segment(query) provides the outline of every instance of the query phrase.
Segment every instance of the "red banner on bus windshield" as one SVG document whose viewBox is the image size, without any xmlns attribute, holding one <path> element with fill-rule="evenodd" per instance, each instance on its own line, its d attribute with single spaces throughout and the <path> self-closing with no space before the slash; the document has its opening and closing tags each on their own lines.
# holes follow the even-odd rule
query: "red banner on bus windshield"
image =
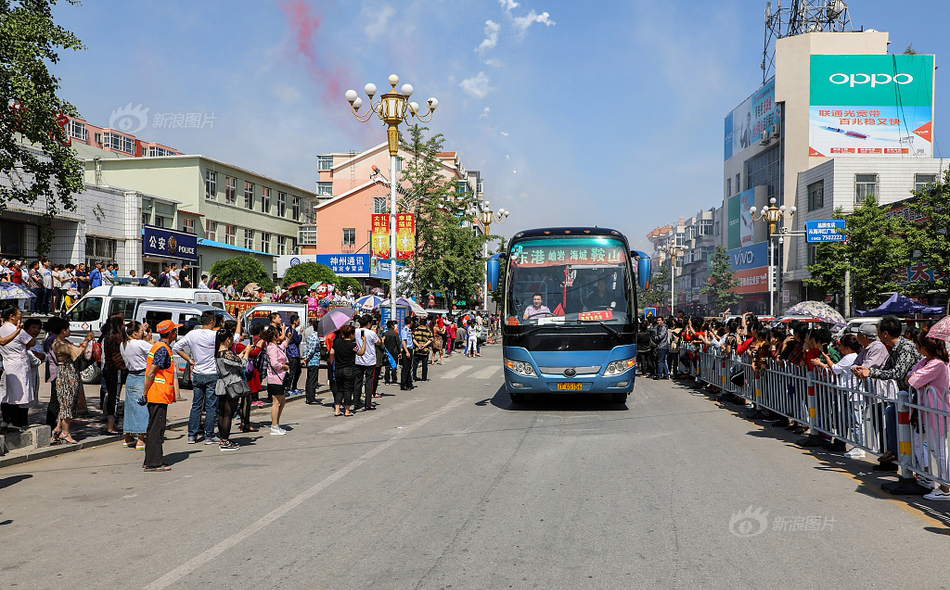
<svg viewBox="0 0 950 590">
<path fill-rule="evenodd" d="M 603 321 L 607 321 L 613 319 L 613 314 L 611 309 L 600 311 L 596 311 L 582 312 L 578 314 L 578 321 L 582 322 Z"/>
</svg>

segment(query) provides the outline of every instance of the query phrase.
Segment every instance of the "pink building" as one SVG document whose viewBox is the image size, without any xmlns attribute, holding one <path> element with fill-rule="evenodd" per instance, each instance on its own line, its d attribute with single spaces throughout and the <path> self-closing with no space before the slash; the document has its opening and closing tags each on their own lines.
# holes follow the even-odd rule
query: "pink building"
<svg viewBox="0 0 950 590">
<path fill-rule="evenodd" d="M 387 143 L 382 143 L 361 153 L 345 152 L 322 154 L 317 157 L 318 180 L 317 189 L 316 223 L 312 226 L 304 225 L 301 229 L 300 237 L 301 255 L 367 254 L 372 255 L 370 244 L 372 213 L 389 213 L 390 177 L 390 159 Z M 443 152 L 436 155 L 441 160 L 445 177 L 457 181 L 461 190 L 474 192 L 481 200 L 481 183 L 478 171 L 469 172 L 464 169 L 456 152 Z M 397 160 L 397 175 L 401 176 L 402 162 L 410 158 L 410 154 L 401 152 Z"/>
<path fill-rule="evenodd" d="M 119 130 L 96 126 L 77 118 L 69 117 L 64 128 L 73 145 L 82 144 L 112 152 L 124 157 L 154 157 L 159 156 L 184 155 L 179 150 L 154 142 L 147 142 L 139 140 L 134 135 Z"/>
</svg>

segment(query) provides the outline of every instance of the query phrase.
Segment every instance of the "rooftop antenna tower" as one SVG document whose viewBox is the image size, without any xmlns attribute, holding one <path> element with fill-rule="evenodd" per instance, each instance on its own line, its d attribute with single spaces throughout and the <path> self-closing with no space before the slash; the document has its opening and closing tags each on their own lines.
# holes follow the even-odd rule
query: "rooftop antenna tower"
<svg viewBox="0 0 950 590">
<path fill-rule="evenodd" d="M 776 0 L 774 11 L 771 0 L 766 3 L 764 18 L 765 28 L 762 67 L 763 85 L 774 71 L 775 41 L 781 38 L 813 32 L 840 32 L 853 31 L 849 11 L 844 0 L 786 0 L 786 6 L 783 7 L 782 0 Z"/>
</svg>

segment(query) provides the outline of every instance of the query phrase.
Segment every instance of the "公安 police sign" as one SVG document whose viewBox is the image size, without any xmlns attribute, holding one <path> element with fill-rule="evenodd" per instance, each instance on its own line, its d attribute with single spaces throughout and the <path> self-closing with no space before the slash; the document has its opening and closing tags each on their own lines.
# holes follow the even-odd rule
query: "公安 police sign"
<svg viewBox="0 0 950 590">
<path fill-rule="evenodd" d="M 806 243 L 818 243 L 841 242 L 846 241 L 846 236 L 840 232 L 845 229 L 845 220 L 840 219 L 834 220 L 820 220 L 806 221 Z"/>
</svg>

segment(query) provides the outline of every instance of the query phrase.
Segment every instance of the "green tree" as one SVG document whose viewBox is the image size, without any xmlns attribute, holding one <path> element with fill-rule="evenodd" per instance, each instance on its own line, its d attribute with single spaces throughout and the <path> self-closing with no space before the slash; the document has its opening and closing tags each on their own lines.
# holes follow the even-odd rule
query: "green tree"
<svg viewBox="0 0 950 590">
<path fill-rule="evenodd" d="M 880 301 L 879 293 L 898 290 L 902 287 L 895 280 L 896 272 L 907 266 L 912 250 L 905 236 L 912 227 L 901 217 L 886 217 L 873 195 L 869 195 L 861 205 L 850 215 L 844 216 L 839 208 L 832 217 L 838 219 L 845 218 L 846 227 L 843 231 L 847 238 L 847 242 L 819 244 L 815 245 L 815 263 L 806 267 L 812 278 L 804 280 L 808 286 L 817 288 L 827 294 L 843 294 L 845 271 L 850 269 L 853 304 L 857 309 L 877 305 Z"/>
<path fill-rule="evenodd" d="M 217 261 L 214 263 L 209 271 L 209 276 L 217 276 L 223 284 L 229 284 L 236 279 L 239 293 L 248 283 L 255 282 L 264 290 L 272 290 L 274 285 L 264 265 L 253 256 L 243 255 Z"/>
<path fill-rule="evenodd" d="M 909 295 L 920 296 L 934 292 L 945 294 L 950 290 L 950 216 L 950 170 L 944 172 L 944 179 L 913 193 L 915 198 L 908 203 L 908 208 L 914 212 L 917 221 L 912 224 L 908 222 L 907 235 L 910 251 L 917 254 L 916 261 L 921 262 L 928 268 L 935 271 L 935 281 L 918 281 L 908 284 L 904 289 Z"/>
<path fill-rule="evenodd" d="M 412 155 L 405 163 L 401 180 L 404 187 L 403 208 L 413 210 L 416 215 L 416 243 L 415 258 L 407 263 L 411 272 L 410 287 L 415 294 L 424 295 L 431 291 L 441 291 L 448 300 L 473 298 L 484 278 L 485 266 L 483 244 L 493 238 L 476 231 L 472 223 L 477 214 L 478 200 L 467 186 L 443 175 L 443 165 L 435 156 L 442 150 L 443 136 L 438 134 L 426 139 L 424 133 L 428 128 L 414 124 L 409 129 L 409 136 L 401 138 L 401 148 Z"/>
<path fill-rule="evenodd" d="M 661 264 L 655 267 L 654 266 L 648 290 L 640 289 L 639 284 L 637 286 L 637 297 L 638 305 L 641 309 L 649 307 L 657 307 L 664 308 L 669 305 L 670 264 Z"/>
<path fill-rule="evenodd" d="M 711 307 L 718 313 L 739 304 L 739 296 L 735 289 L 740 285 L 731 266 L 727 252 L 722 245 L 718 245 L 710 260 L 710 266 L 706 285 L 700 290 L 701 294 L 707 295 Z"/>
<path fill-rule="evenodd" d="M 305 262 L 290 267 L 285 274 L 283 278 L 283 284 L 286 286 L 298 282 L 306 283 L 308 287 L 318 282 L 337 285 L 338 278 L 329 267 L 313 262 Z"/>
<path fill-rule="evenodd" d="M 39 201 L 46 207 L 46 220 L 41 226 L 41 243 L 37 249 L 47 249 L 51 240 L 51 216 L 63 209 L 75 210 L 75 203 L 72 194 L 83 189 L 81 164 L 68 144 L 68 139 L 64 129 L 65 115 L 78 116 L 76 108 L 56 95 L 60 80 L 49 72 L 48 65 L 59 62 L 58 49 L 80 50 L 84 48 L 77 36 L 54 23 L 50 10 L 56 0 L 0 0 L 0 59 L 2 103 L 0 110 L 0 173 L 8 178 L 9 182 L 0 183 L 0 213 L 13 202 L 31 205 Z"/>
<path fill-rule="evenodd" d="M 357 280 L 350 277 L 338 277 L 336 283 L 337 290 L 345 294 L 347 288 L 351 289 L 354 294 L 362 290 L 362 286 Z"/>
</svg>

